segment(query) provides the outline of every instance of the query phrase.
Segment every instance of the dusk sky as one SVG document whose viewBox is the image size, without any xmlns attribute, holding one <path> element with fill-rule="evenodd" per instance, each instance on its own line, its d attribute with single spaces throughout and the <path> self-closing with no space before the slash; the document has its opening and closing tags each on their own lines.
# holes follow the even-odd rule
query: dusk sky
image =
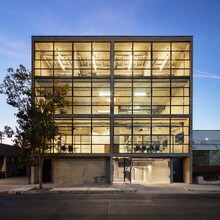
<svg viewBox="0 0 220 220">
<path fill-rule="evenodd" d="M 0 0 L 0 84 L 2 82 L 7 73 L 7 68 L 11 67 L 16 68 L 21 64 L 25 65 L 31 71 L 31 35 L 128 35 L 155 36 L 172 35 L 177 36 L 192 35 L 194 38 L 194 62 L 193 70 L 194 74 L 193 103 L 193 129 L 203 129 L 220 130 L 220 1 L 217 0 L 117 0 L 32 0 Z M 5 100 L 5 96 L 0 95 L 0 131 L 4 131 L 4 126 L 8 125 L 13 127 L 17 124 L 13 108 L 7 105 Z"/>
</svg>

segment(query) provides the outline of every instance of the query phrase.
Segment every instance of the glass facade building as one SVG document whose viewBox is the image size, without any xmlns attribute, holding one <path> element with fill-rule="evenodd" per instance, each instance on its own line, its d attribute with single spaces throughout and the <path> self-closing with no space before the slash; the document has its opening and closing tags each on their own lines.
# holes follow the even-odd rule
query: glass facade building
<svg viewBox="0 0 220 220">
<path fill-rule="evenodd" d="M 59 110 L 53 115 L 59 129 L 59 135 L 49 143 L 50 149 L 47 153 L 47 158 L 52 164 L 52 174 L 51 181 L 60 182 L 56 170 L 61 160 L 65 169 L 65 163 L 74 163 L 73 160 L 89 163 L 96 160 L 103 161 L 104 171 L 96 172 L 89 180 L 109 182 L 118 181 L 134 182 L 139 180 L 145 182 L 153 178 L 153 182 L 164 182 L 154 177 L 161 170 L 157 167 L 164 166 L 163 162 L 167 165 L 165 182 L 173 182 L 178 181 L 191 182 L 191 151 L 192 111 L 192 36 L 175 37 L 169 36 L 165 37 L 111 36 L 56 36 L 33 36 L 32 41 L 32 63 L 34 98 L 41 99 L 36 89 L 41 88 L 53 92 L 54 80 L 64 84 L 68 84 L 68 91 L 66 97 L 69 105 Z M 95 166 L 101 169 L 97 162 Z M 149 175 L 149 166 L 152 174 Z M 177 177 L 172 173 L 178 173 Z M 71 182 L 70 178 L 65 182 Z"/>
</svg>

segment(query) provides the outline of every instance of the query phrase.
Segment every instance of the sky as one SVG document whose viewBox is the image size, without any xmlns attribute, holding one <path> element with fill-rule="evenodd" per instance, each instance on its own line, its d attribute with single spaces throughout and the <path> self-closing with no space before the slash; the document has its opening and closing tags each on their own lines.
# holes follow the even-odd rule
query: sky
<svg viewBox="0 0 220 220">
<path fill-rule="evenodd" d="M 102 35 L 161 36 L 165 35 L 172 36 L 177 36 L 192 35 L 194 40 L 193 55 L 194 60 L 193 67 L 193 129 L 209 130 L 220 130 L 220 20 L 220 0 L 113 0 L 6 0 L 0 0 L 0 83 L 2 83 L 9 67 L 17 68 L 22 63 L 27 69 L 31 70 L 31 36 L 40 35 Z M 0 131 L 4 131 L 4 126 L 8 125 L 14 128 L 16 125 L 16 119 L 14 115 L 14 109 L 6 104 L 5 96 L 0 95 Z M 7 143 L 6 137 L 3 142 Z"/>
</svg>

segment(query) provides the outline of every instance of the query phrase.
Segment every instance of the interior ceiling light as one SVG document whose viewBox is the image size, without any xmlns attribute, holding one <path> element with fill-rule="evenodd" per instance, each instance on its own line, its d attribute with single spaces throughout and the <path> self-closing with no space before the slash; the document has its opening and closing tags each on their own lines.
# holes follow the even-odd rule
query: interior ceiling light
<svg viewBox="0 0 220 220">
<path fill-rule="evenodd" d="M 57 55 L 59 63 L 63 70 L 65 70 L 65 68 L 61 60 L 61 58 L 60 54 Z"/>
<path fill-rule="evenodd" d="M 92 57 L 93 66 L 95 71 L 97 70 L 96 63 L 96 58 L 94 54 Z"/>
<path fill-rule="evenodd" d="M 110 113 L 110 110 L 99 110 L 96 112 L 101 113 Z"/>
<path fill-rule="evenodd" d="M 139 106 L 133 106 L 133 111 L 134 109 L 137 110 L 141 109 L 141 107 Z M 130 108 L 131 110 L 131 107 Z"/>
<path fill-rule="evenodd" d="M 166 63 L 169 56 L 169 54 L 167 54 L 166 57 L 163 62 L 160 68 L 160 72 L 162 70 Z"/>
<path fill-rule="evenodd" d="M 106 97 L 106 96 L 110 96 L 110 92 L 108 91 L 99 91 L 99 96 Z"/>
<path fill-rule="evenodd" d="M 45 58 L 44 58 L 48 66 L 52 69 L 52 67 L 48 60 Z"/>
<path fill-rule="evenodd" d="M 131 68 L 132 62 L 132 55 L 129 55 L 129 61 L 128 70 L 132 69 Z"/>
<path fill-rule="evenodd" d="M 138 110 L 138 112 L 143 110 L 141 108 L 140 106 L 133 106 L 133 111 L 137 112 Z M 127 110 L 127 112 L 132 112 L 132 107 L 129 107 Z"/>
<path fill-rule="evenodd" d="M 134 96 L 141 96 L 142 97 L 147 95 L 146 92 L 134 92 Z"/>
</svg>

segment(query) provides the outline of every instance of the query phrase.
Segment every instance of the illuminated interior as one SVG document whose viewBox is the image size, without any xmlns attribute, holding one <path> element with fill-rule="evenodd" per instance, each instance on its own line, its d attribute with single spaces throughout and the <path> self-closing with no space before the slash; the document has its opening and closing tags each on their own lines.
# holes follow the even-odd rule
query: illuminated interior
<svg viewBox="0 0 220 220">
<path fill-rule="evenodd" d="M 162 154 L 189 153 L 189 140 L 191 112 L 190 106 L 191 100 L 190 94 L 191 82 L 191 53 L 190 42 L 144 42 L 135 40 L 130 42 L 108 41 L 93 41 L 87 42 L 83 41 L 65 42 L 47 41 L 34 43 L 34 61 L 33 65 L 34 79 L 34 89 L 43 88 L 49 91 L 53 91 L 53 81 L 57 80 L 64 84 L 68 84 L 69 88 L 66 97 L 70 104 L 66 107 L 57 111 L 53 117 L 59 128 L 59 135 L 49 143 L 51 147 L 49 153 L 88 154 L 154 154 L 158 153 Z M 35 98 L 41 98 L 35 92 Z"/>
</svg>

